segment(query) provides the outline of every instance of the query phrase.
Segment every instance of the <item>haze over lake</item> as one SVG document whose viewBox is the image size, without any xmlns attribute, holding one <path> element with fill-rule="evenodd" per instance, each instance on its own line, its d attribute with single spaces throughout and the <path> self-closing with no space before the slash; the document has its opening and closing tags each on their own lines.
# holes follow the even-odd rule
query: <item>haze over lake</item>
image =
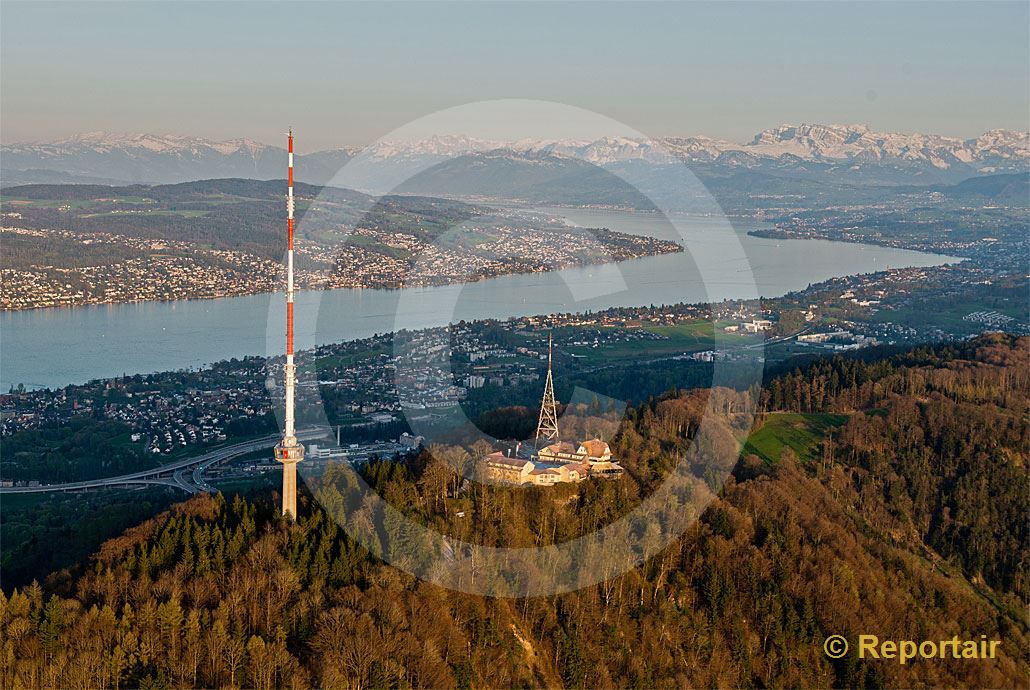
<svg viewBox="0 0 1030 690">
<path fill-rule="evenodd" d="M 640 306 L 754 297 L 775 297 L 833 277 L 879 271 L 891 267 L 936 266 L 959 259 L 907 250 L 819 240 L 772 240 L 749 236 L 745 232 L 766 226 L 753 221 L 741 222 L 731 236 L 717 220 L 693 217 L 684 219 L 690 230 L 686 252 L 545 273 L 506 276 L 461 285 L 397 290 L 351 289 L 297 293 L 297 342 L 298 348 L 365 337 L 398 329 L 440 326 L 463 319 L 501 318 L 561 312 L 595 311 L 615 306 Z M 283 296 L 264 294 L 240 297 L 48 309 L 0 313 L 0 386 L 55 387 L 99 378 L 201 366 L 233 357 L 282 353 Z M 683 241 L 671 224 L 654 213 L 571 209 L 538 209 L 576 224 Z M 698 264 L 718 276 L 702 282 Z"/>
</svg>

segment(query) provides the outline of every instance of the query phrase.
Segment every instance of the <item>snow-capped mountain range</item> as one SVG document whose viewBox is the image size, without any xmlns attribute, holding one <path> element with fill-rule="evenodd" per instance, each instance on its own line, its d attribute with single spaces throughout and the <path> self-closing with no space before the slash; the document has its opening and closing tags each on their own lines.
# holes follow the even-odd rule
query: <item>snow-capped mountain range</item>
<svg viewBox="0 0 1030 690">
<path fill-rule="evenodd" d="M 357 156 L 365 170 L 422 168 L 462 154 L 503 153 L 520 160 L 582 161 L 604 167 L 638 162 L 658 166 L 680 161 L 698 165 L 709 171 L 750 169 L 785 174 L 794 172 L 835 174 L 847 179 L 893 183 L 955 181 L 977 175 L 1030 170 L 1030 133 L 996 129 L 970 140 L 940 135 L 875 132 L 862 125 L 785 125 L 758 133 L 750 142 L 736 143 L 702 136 L 647 139 L 608 137 L 590 141 L 542 140 L 507 142 L 482 140 L 460 135 L 444 135 L 411 142 L 378 142 L 366 148 L 341 148 L 298 156 L 298 179 L 325 184 L 346 163 Z M 165 183 L 220 177 L 282 178 L 284 149 L 245 139 L 211 141 L 195 137 L 168 135 L 90 133 L 51 143 L 10 144 L 0 147 L 0 183 L 7 185 L 28 182 L 68 182 L 75 181 Z"/>
<path fill-rule="evenodd" d="M 268 179 L 282 177 L 284 150 L 247 139 L 215 141 L 190 136 L 93 132 L 50 143 L 13 144 L 0 147 L 0 182 L 6 185 L 27 182 L 60 182 L 169 183 L 225 177 Z M 329 175 L 351 156 L 343 151 L 343 159 L 337 162 L 333 156 L 321 155 L 332 169 L 323 171 L 317 154 L 311 163 L 316 174 Z"/>
<path fill-rule="evenodd" d="M 76 147 L 89 149 L 98 152 L 108 152 L 120 149 L 139 149 L 159 153 L 183 153 L 188 152 L 193 155 L 202 155 L 209 150 L 225 155 L 230 155 L 242 151 L 257 152 L 267 147 L 263 144 L 249 139 L 235 139 L 219 142 L 189 136 L 141 134 L 115 134 L 104 132 L 90 132 L 71 137 L 48 145 L 44 144 L 33 147 L 54 151 Z"/>
<path fill-rule="evenodd" d="M 388 143 L 371 146 L 369 155 L 376 158 L 388 158 L 393 156 L 450 155 L 505 149 L 521 153 L 543 153 L 580 159 L 598 165 L 606 165 L 629 160 L 643 160 L 656 163 L 668 163 L 678 159 L 693 162 L 713 162 L 727 152 L 740 152 L 758 158 L 776 159 L 788 157 L 817 162 L 839 162 L 843 160 L 924 163 L 943 170 L 955 165 L 992 164 L 1001 161 L 1018 164 L 1030 163 L 1030 133 L 998 129 L 990 131 L 974 139 L 964 139 L 933 134 L 910 134 L 873 132 L 863 125 L 833 125 L 803 124 L 798 126 L 786 125 L 760 132 L 750 141 L 742 144 L 702 136 L 686 137 L 662 137 L 651 140 L 620 137 L 607 137 L 590 141 L 531 141 L 503 142 L 472 139 L 464 136 L 439 136 L 406 144 Z"/>
</svg>

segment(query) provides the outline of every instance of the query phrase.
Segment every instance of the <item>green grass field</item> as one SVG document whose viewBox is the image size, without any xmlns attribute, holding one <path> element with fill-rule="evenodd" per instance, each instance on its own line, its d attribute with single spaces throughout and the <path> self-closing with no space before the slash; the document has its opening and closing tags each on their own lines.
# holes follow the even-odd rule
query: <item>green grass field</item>
<svg viewBox="0 0 1030 690">
<path fill-rule="evenodd" d="M 747 440 L 742 451 L 743 455 L 756 455 L 771 464 L 778 461 L 784 448 L 791 448 L 800 460 L 806 462 L 818 459 L 820 451 L 820 445 L 828 430 L 843 425 L 847 420 L 847 415 L 826 414 L 774 413 L 769 415 L 761 428 L 753 432 Z"/>
<path fill-rule="evenodd" d="M 642 330 L 661 335 L 666 339 L 615 343 L 596 347 L 572 347 L 567 349 L 570 353 L 581 356 L 591 363 L 602 363 L 626 359 L 657 358 L 668 355 L 701 351 L 711 349 L 717 345 L 734 346 L 746 345 L 757 341 L 752 337 L 742 336 L 735 333 L 726 333 L 722 328 L 730 322 L 720 322 L 714 323 L 704 320 L 697 320 L 669 326 L 644 326 Z"/>
<path fill-rule="evenodd" d="M 90 200 L 29 200 L 6 197 L 0 197 L 0 203 L 6 212 L 15 212 L 20 208 L 55 208 L 67 207 L 77 209 L 85 208 L 94 206 L 94 202 Z"/>
<path fill-rule="evenodd" d="M 114 197 L 104 201 L 99 201 L 95 199 L 27 199 L 0 195 L 0 204 L 9 206 L 8 210 L 16 211 L 18 207 L 49 208 L 56 208 L 67 207 L 75 209 L 108 207 L 113 203 L 140 205 L 157 203 L 151 198 L 135 196 Z"/>
<path fill-rule="evenodd" d="M 960 301 L 935 303 L 932 310 L 921 304 L 895 310 L 881 310 L 872 317 L 874 321 L 900 323 L 908 325 L 931 325 L 946 329 L 960 332 L 979 333 L 985 328 L 982 324 L 966 321 L 962 318 L 969 314 L 978 311 L 995 311 L 1019 320 L 1026 318 L 1025 303 L 989 301 L 981 302 L 969 300 L 958 300 Z"/>
<path fill-rule="evenodd" d="M 123 216 L 128 217 L 132 217 L 136 215 L 161 216 L 178 216 L 190 218 L 202 217 L 208 215 L 209 211 L 203 210 L 166 210 L 159 209 L 155 210 L 146 210 L 144 214 L 127 213 L 123 211 L 119 212 L 114 210 L 83 214 L 81 217 L 85 218 L 106 216 L 113 217 Z"/>
</svg>

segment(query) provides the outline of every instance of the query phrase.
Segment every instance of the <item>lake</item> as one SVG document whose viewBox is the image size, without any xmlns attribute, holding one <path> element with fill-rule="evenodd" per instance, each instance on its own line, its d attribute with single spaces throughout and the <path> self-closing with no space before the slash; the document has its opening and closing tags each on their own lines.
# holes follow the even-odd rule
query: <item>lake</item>
<svg viewBox="0 0 1030 690">
<path fill-rule="evenodd" d="M 639 306 L 778 296 L 833 277 L 872 272 L 892 267 L 934 266 L 959 260 L 952 257 L 874 246 L 816 240 L 771 240 L 748 236 L 745 232 L 766 226 L 750 220 L 728 230 L 723 220 L 683 216 L 675 221 L 687 229 L 687 252 L 544 273 L 507 276 L 460 285 L 395 290 L 351 289 L 297 293 L 297 348 L 370 336 L 398 329 L 440 326 L 463 319 L 502 318 L 561 312 L 595 311 L 615 306 Z M 276 354 L 283 350 L 284 307 L 282 294 L 211 299 L 47 309 L 0 313 L 0 390 L 23 382 L 28 387 L 54 387 L 105 377 L 202 366 L 235 356 Z M 684 242 L 673 225 L 656 214 L 641 212 L 543 208 L 536 210 L 584 227 L 598 227 Z"/>
</svg>

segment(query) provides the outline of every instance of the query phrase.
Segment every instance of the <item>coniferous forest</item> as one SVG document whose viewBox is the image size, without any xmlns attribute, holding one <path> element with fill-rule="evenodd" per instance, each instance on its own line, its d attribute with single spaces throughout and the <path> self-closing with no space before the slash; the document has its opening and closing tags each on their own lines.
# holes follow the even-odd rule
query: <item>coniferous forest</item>
<svg viewBox="0 0 1030 690">
<path fill-rule="evenodd" d="M 725 410 L 751 403 L 759 412 L 752 438 L 772 434 L 786 420 L 831 420 L 814 435 L 786 437 L 776 458 L 745 452 L 691 528 L 661 553 L 622 575 L 573 593 L 522 599 L 489 598 L 452 591 L 416 579 L 376 557 L 405 535 L 383 530 L 381 548 L 369 550 L 349 537 L 330 516 L 347 494 L 332 473 L 303 501 L 296 525 L 277 518 L 273 496 L 199 495 L 109 540 L 87 561 L 16 590 L 5 589 L 0 600 L 0 687 L 13 688 L 329 687 L 333 688 L 612 687 L 1027 687 L 1030 586 L 1026 509 L 1030 426 L 1030 339 L 997 335 L 957 344 L 922 348 L 875 359 L 821 359 L 770 379 L 760 393 L 697 389 L 680 391 L 640 405 L 624 420 L 611 449 L 628 471 L 619 481 L 511 490 L 462 481 L 453 469 L 466 450 L 435 447 L 405 463 L 373 462 L 362 470 L 363 479 L 395 508 L 416 521 L 470 542 L 514 546 L 563 542 L 626 514 L 657 486 L 691 442 L 704 407 L 715 398 Z M 822 641 L 832 635 L 875 634 L 884 639 L 1000 639 L 997 659 L 894 662 L 826 657 Z M 742 443 L 748 434 L 731 419 L 711 443 Z"/>
</svg>

